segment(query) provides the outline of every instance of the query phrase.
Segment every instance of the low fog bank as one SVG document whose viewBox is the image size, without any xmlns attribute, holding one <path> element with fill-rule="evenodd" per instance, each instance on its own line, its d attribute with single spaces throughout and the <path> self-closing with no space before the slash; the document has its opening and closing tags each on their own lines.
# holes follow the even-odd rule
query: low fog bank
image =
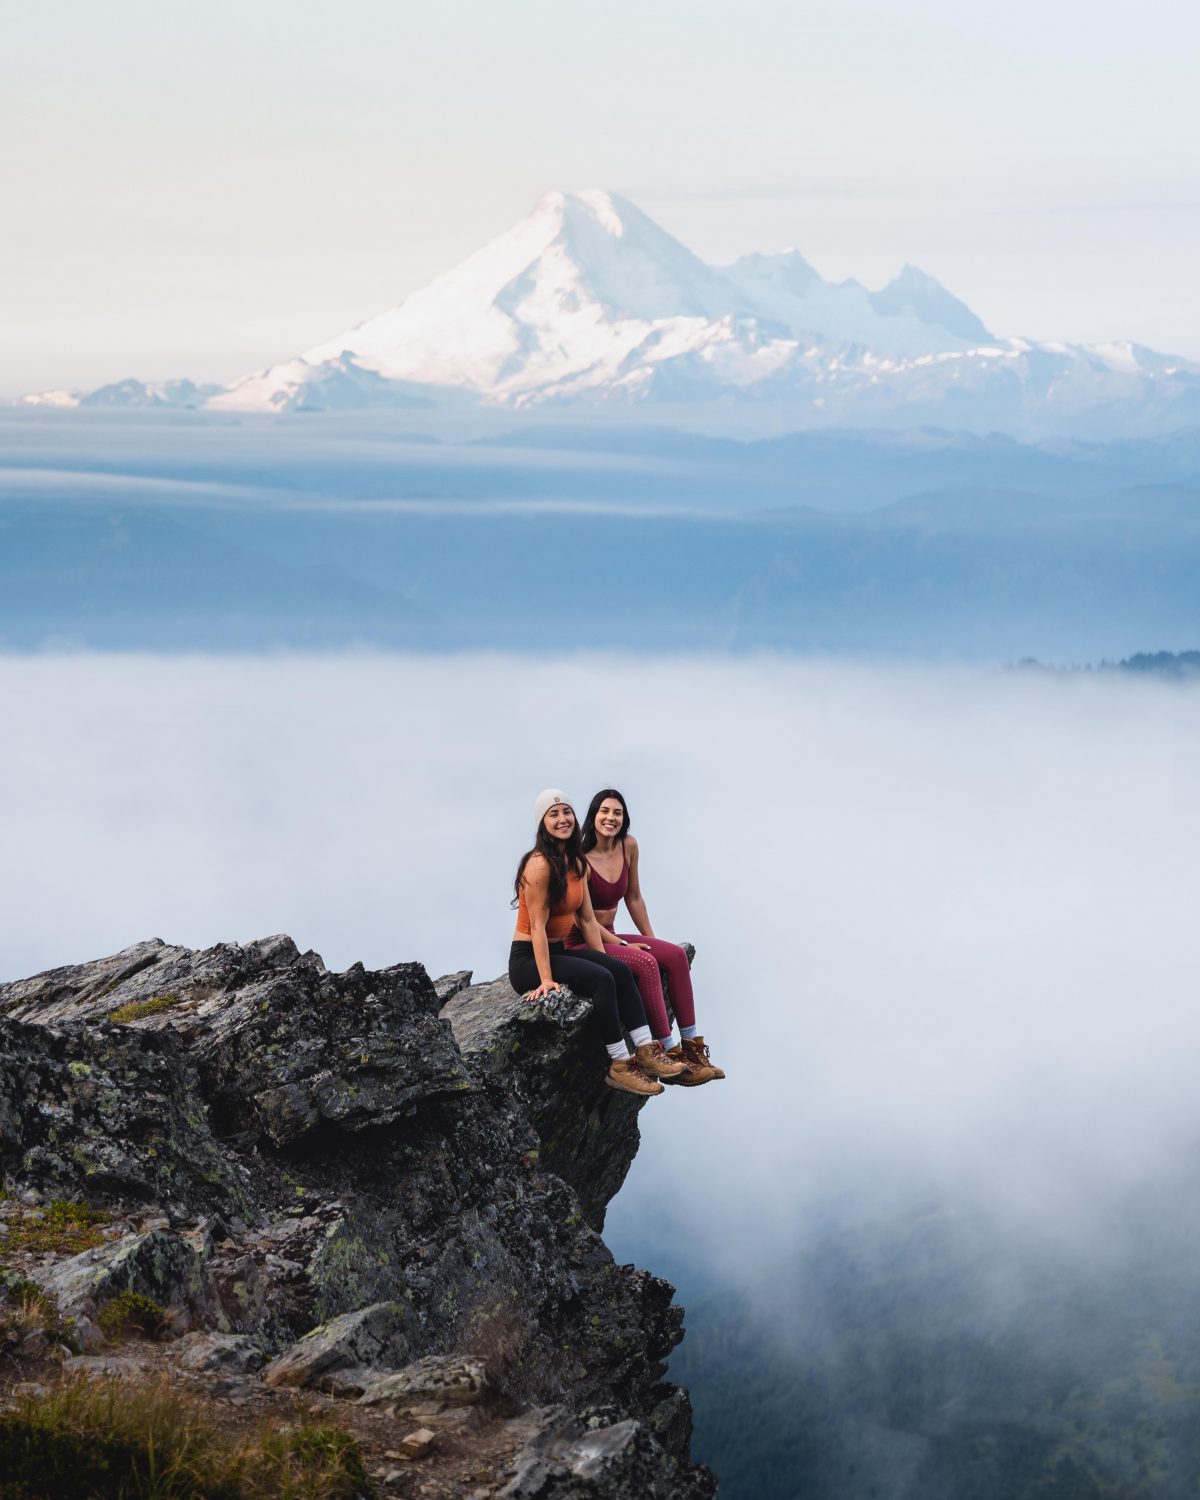
<svg viewBox="0 0 1200 1500">
<path fill-rule="evenodd" d="M 337 967 L 419 958 L 434 972 L 467 966 L 488 977 L 505 966 L 513 864 L 531 837 L 529 803 L 539 786 L 562 783 L 580 800 L 610 782 L 625 789 L 644 848 L 645 887 L 658 932 L 697 943 L 696 983 L 704 1029 L 732 1077 L 723 1086 L 658 1101 L 643 1116 L 646 1145 L 630 1179 L 629 1205 L 650 1191 L 661 1214 L 689 1216 L 692 1192 L 672 1162 L 703 1162 L 724 1207 L 693 1226 L 718 1259 L 789 1242 L 810 1201 L 832 1202 L 851 1179 L 871 1184 L 872 1203 L 918 1173 L 934 1196 L 985 1176 L 994 1202 L 1032 1220 L 1052 1200 L 1054 1227 L 1089 1232 L 1087 1214 L 1195 1139 L 1199 964 L 1194 937 L 1200 819 L 1200 692 L 1161 683 L 838 665 L 769 658 L 747 661 L 353 657 L 249 659 L 0 658 L 6 724 L 0 759 L 7 797 L 0 977 L 104 954 L 151 934 L 195 946 L 285 930 Z"/>
<path fill-rule="evenodd" d="M 624 789 L 643 850 L 644 887 L 659 935 L 695 941 L 699 1017 L 728 1081 L 652 1100 L 642 1115 L 643 1146 L 606 1229 L 612 1249 L 678 1280 L 691 1332 L 672 1368 L 694 1390 L 700 1454 L 718 1464 L 729 1496 L 841 1500 L 1175 1493 L 1200 1464 L 1200 1284 L 1193 1262 L 1200 1217 L 1196 912 L 1200 811 L 1200 687 L 1124 677 L 861 666 L 789 659 L 414 657 L 0 657 L 0 776 L 7 793 L 0 979 L 104 954 L 151 935 L 196 946 L 285 930 L 337 967 L 421 959 L 434 974 L 466 966 L 489 978 L 505 967 L 514 863 L 533 835 L 530 801 L 541 786 L 559 783 L 580 803 L 607 783 Z"/>
</svg>

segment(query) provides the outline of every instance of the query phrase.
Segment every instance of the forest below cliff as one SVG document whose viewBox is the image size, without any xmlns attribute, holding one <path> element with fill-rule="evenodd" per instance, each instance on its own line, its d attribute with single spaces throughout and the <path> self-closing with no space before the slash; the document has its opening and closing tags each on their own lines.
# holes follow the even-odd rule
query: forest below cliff
<svg viewBox="0 0 1200 1500">
<path fill-rule="evenodd" d="M 1089 1243 L 1084 1225 L 1019 1242 L 981 1212 L 937 1204 L 827 1232 L 733 1288 L 665 1253 L 661 1262 L 689 1300 L 689 1338 L 672 1359 L 672 1376 L 689 1386 L 696 1409 L 698 1456 L 720 1468 L 726 1500 L 1099 1500 L 1177 1500 L 1194 1494 L 1200 1467 L 1200 1280 L 1193 1251 L 1200 1228 L 1200 1174 L 1193 1169 L 1127 1201 L 1118 1236 Z"/>
</svg>

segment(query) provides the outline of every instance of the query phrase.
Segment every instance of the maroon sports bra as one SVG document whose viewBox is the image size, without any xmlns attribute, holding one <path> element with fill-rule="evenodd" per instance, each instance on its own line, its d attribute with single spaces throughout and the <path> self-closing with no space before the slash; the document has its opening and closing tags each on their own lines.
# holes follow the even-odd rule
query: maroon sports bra
<svg viewBox="0 0 1200 1500">
<path fill-rule="evenodd" d="M 625 860 L 620 877 L 615 883 L 607 880 L 588 862 L 588 883 L 594 909 L 602 911 L 615 910 L 628 891 L 629 871 L 628 860 Z"/>
</svg>

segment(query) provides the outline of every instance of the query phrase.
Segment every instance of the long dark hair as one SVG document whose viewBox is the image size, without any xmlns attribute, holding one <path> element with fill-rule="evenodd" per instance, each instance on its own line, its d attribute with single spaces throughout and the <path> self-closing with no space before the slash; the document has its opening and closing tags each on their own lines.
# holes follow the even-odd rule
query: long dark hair
<svg viewBox="0 0 1200 1500">
<path fill-rule="evenodd" d="M 592 799 L 582 827 L 581 848 L 584 855 L 596 846 L 597 840 L 595 821 L 601 804 L 607 799 L 617 800 L 621 804 L 624 816 L 621 831 L 615 836 L 623 843 L 630 829 L 631 822 L 627 804 L 622 794 L 614 788 L 606 788 L 596 793 Z"/>
<path fill-rule="evenodd" d="M 544 816 L 538 828 L 534 847 L 522 856 L 515 876 L 513 906 L 518 904 L 524 872 L 529 859 L 535 854 L 543 854 L 549 865 L 548 905 L 551 909 L 563 902 L 567 896 L 568 878 L 571 873 L 582 875 L 585 869 L 581 846 L 580 826 L 576 817 L 571 834 L 564 842 L 547 832 Z"/>
</svg>

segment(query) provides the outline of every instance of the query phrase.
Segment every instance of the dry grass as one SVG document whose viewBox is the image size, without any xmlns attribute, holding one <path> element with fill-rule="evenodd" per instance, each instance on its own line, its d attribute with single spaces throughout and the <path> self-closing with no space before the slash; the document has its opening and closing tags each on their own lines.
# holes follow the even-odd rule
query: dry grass
<svg viewBox="0 0 1200 1500">
<path fill-rule="evenodd" d="M 24 1357 L 30 1347 L 29 1340 L 42 1334 L 52 1345 L 63 1345 L 72 1352 L 79 1352 L 73 1334 L 63 1322 L 55 1302 L 36 1284 L 12 1277 L 3 1288 L 0 1304 L 0 1357 Z"/>
<path fill-rule="evenodd" d="M 127 1383 L 80 1380 L 62 1383 L 45 1394 L 22 1397 L 0 1420 L 0 1500 L 209 1500 L 369 1500 L 372 1494 L 354 1438 L 339 1429 L 300 1422 L 295 1426 L 267 1428 L 232 1441 L 222 1434 L 200 1407 L 173 1393 L 167 1386 L 139 1387 Z"/>
<path fill-rule="evenodd" d="M 181 996 L 171 993 L 166 993 L 141 1001 L 129 1002 L 115 1008 L 107 1013 L 106 1020 L 126 1024 L 170 1009 L 180 1003 Z"/>
</svg>

